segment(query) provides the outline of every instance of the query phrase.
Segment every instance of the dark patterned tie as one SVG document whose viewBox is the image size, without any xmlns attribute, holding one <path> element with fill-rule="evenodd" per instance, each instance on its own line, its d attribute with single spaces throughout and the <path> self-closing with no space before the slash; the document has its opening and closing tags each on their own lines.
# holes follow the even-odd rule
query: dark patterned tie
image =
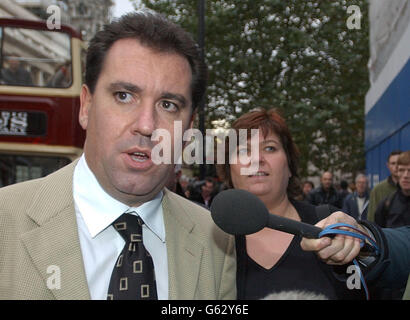
<svg viewBox="0 0 410 320">
<path fill-rule="evenodd" d="M 139 217 L 131 214 L 125 213 L 118 218 L 113 224 L 115 228 L 125 240 L 125 245 L 117 260 L 112 273 L 107 296 L 107 300 L 134 300 L 141 299 L 156 300 L 157 298 L 154 267 L 152 259 L 148 252 L 143 245 L 142 236 L 142 230 L 143 220 Z"/>
</svg>

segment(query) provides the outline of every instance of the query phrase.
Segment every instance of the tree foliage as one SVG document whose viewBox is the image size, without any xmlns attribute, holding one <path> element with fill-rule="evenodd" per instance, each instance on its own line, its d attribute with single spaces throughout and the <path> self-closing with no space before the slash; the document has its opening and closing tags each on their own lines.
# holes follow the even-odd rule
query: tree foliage
<svg viewBox="0 0 410 320">
<path fill-rule="evenodd" d="M 231 121 L 246 112 L 257 107 L 277 108 L 286 119 L 294 138 L 301 152 L 301 176 L 315 175 L 324 170 L 339 170 L 352 173 L 364 169 L 364 97 L 369 87 L 367 70 L 368 52 L 368 5 L 365 0 L 349 1 L 251 0 L 206 0 L 206 22 L 205 53 L 210 75 L 207 96 L 206 112 L 207 128 L 211 127 L 212 120 L 223 119 Z M 162 13 L 192 33 L 197 39 L 198 29 L 197 0 L 141 0 L 142 5 Z M 359 29 L 348 29 L 346 22 L 351 14 L 347 13 L 347 7 L 354 4 L 360 8 L 362 16 Z"/>
</svg>

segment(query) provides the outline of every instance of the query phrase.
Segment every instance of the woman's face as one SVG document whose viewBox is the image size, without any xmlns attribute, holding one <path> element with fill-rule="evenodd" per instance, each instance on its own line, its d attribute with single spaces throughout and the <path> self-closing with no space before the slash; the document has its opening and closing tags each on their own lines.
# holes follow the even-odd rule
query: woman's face
<svg viewBox="0 0 410 320">
<path fill-rule="evenodd" d="M 230 164 L 230 170 L 232 182 L 235 189 L 241 189 L 246 190 L 256 195 L 264 200 L 264 198 L 274 201 L 275 199 L 279 199 L 286 195 L 289 179 L 291 176 L 286 154 L 279 138 L 275 133 L 269 133 L 265 138 L 259 129 L 259 151 L 258 158 L 259 168 L 254 174 L 248 175 L 241 175 L 241 168 L 250 168 L 251 162 L 243 164 L 239 161 L 235 164 Z M 247 149 L 251 150 L 249 144 Z M 240 146 L 238 152 L 241 152 Z"/>
</svg>

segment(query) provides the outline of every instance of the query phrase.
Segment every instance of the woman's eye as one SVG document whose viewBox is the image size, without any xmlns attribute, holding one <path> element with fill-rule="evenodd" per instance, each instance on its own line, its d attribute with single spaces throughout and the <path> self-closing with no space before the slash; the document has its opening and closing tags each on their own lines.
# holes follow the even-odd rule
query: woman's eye
<svg viewBox="0 0 410 320">
<path fill-rule="evenodd" d="M 267 146 L 263 149 L 265 149 L 265 151 L 274 151 L 277 149 L 273 146 Z"/>
<path fill-rule="evenodd" d="M 116 92 L 115 95 L 116 98 L 119 102 L 123 103 L 127 103 L 131 101 L 132 99 L 132 95 L 130 93 L 124 92 Z"/>
</svg>

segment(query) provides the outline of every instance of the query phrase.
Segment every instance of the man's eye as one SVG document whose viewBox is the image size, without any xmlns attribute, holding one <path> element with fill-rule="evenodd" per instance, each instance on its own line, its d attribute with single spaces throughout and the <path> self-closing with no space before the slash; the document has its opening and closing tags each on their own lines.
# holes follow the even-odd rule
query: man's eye
<svg viewBox="0 0 410 320">
<path fill-rule="evenodd" d="M 125 92 L 116 92 L 115 95 L 116 99 L 120 102 L 123 103 L 127 103 L 131 101 L 132 97 L 133 96 L 129 93 Z"/>
<path fill-rule="evenodd" d="M 174 103 L 169 101 L 162 101 L 161 103 L 161 107 L 168 111 L 173 112 L 177 111 L 178 110 L 178 106 Z"/>
</svg>

